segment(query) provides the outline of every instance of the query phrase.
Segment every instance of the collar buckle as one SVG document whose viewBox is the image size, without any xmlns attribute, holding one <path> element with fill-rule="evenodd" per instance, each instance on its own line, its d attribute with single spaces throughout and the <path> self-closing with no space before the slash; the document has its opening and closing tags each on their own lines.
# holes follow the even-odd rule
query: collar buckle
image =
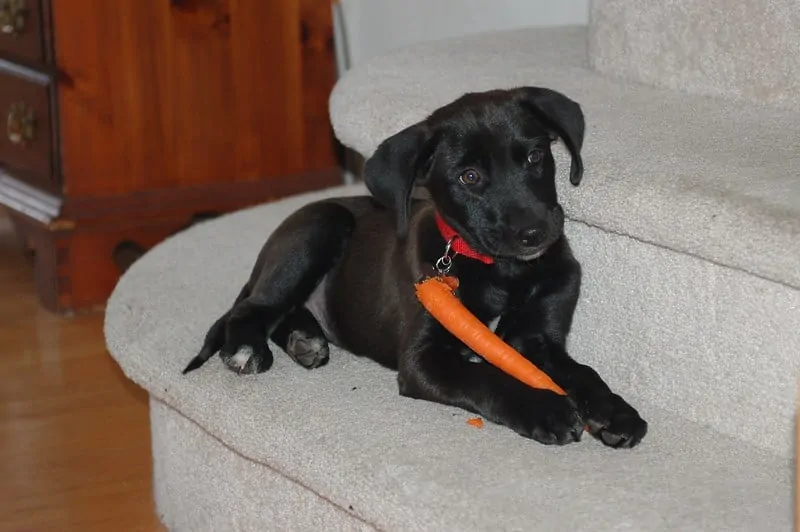
<svg viewBox="0 0 800 532">
<path fill-rule="evenodd" d="M 453 252 L 452 256 L 450 255 L 452 248 L 454 242 L 457 237 L 453 235 L 447 242 L 445 248 L 444 254 L 437 260 L 435 265 L 436 269 L 440 275 L 445 275 L 449 272 L 452 267 L 452 259 L 458 253 Z"/>
</svg>

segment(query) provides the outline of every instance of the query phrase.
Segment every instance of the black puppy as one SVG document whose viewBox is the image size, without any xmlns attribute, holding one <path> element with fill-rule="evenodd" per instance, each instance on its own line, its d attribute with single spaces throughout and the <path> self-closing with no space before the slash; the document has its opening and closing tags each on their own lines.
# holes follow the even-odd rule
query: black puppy
<svg viewBox="0 0 800 532">
<path fill-rule="evenodd" d="M 632 448 L 644 437 L 648 427 L 637 411 L 611 390 L 594 370 L 573 360 L 564 349 L 580 290 L 581 270 L 563 234 L 564 215 L 557 199 L 551 143 L 560 138 L 572 155 L 570 182 L 577 187 L 583 175 L 581 152 L 585 122 L 579 105 L 560 93 L 545 88 L 527 87 L 467 94 L 381 143 L 365 166 L 365 183 L 374 196 L 328 199 L 305 206 L 286 219 L 264 244 L 250 277 L 230 310 L 210 328 L 201 351 L 183 372 L 198 368 L 218 351 L 229 369 L 248 374 L 266 371 L 274 361 L 267 343 L 268 336 L 302 366 L 316 367 L 328 360 L 328 342 L 397 370 L 400 395 L 458 406 L 548 445 L 578 441 L 585 426 L 606 445 Z M 459 298 L 484 324 L 497 320 L 496 333 L 551 376 L 568 393 L 567 397 L 528 387 L 479 358 L 423 310 L 414 293 L 413 283 L 434 272 L 437 261 L 460 279 Z M 429 199 L 412 198 L 414 186 L 426 188 Z"/>
</svg>

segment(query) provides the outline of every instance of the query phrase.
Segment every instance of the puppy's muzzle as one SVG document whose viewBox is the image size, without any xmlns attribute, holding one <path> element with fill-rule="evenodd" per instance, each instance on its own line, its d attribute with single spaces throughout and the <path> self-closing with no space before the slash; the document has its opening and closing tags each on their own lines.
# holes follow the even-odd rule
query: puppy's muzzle
<svg viewBox="0 0 800 532">
<path fill-rule="evenodd" d="M 545 219 L 540 219 L 533 223 L 522 227 L 516 230 L 516 237 L 518 242 L 521 247 L 530 248 L 537 248 L 549 243 L 554 242 L 563 233 L 564 219 L 563 209 L 555 208 L 550 211 Z"/>
<path fill-rule="evenodd" d="M 559 239 L 563 232 L 564 220 L 563 211 L 558 208 L 550 211 L 545 219 L 541 219 L 532 224 L 524 226 L 516 230 L 516 239 L 519 250 L 518 257 L 522 260 L 531 260 L 540 256 L 555 242 Z"/>
</svg>

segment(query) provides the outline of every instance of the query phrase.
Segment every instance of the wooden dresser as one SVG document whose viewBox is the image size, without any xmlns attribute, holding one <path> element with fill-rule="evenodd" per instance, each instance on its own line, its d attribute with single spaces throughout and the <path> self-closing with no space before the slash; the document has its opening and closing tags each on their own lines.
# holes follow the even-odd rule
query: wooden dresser
<svg viewBox="0 0 800 532">
<path fill-rule="evenodd" d="M 0 0 L 0 108 L 6 129 L 0 135 L 0 202 L 10 212 L 22 246 L 32 252 L 40 301 L 46 308 L 63 313 L 103 306 L 121 272 L 146 249 L 199 220 L 294 193 L 341 183 L 327 109 L 328 96 L 335 80 L 330 0 Z"/>
</svg>

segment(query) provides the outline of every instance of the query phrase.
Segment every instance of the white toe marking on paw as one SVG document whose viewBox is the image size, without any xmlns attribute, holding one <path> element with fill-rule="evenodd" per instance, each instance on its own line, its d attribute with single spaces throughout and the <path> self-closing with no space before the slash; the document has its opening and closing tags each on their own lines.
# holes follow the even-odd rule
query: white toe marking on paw
<svg viewBox="0 0 800 532">
<path fill-rule="evenodd" d="M 315 337 L 309 343 L 311 347 L 314 351 L 318 352 L 322 350 L 325 344 L 325 340 L 323 338 Z"/>
<path fill-rule="evenodd" d="M 230 364 L 238 368 L 244 368 L 247 363 L 253 354 L 253 349 L 249 346 L 244 346 L 238 350 L 236 354 L 230 359 Z"/>
</svg>

